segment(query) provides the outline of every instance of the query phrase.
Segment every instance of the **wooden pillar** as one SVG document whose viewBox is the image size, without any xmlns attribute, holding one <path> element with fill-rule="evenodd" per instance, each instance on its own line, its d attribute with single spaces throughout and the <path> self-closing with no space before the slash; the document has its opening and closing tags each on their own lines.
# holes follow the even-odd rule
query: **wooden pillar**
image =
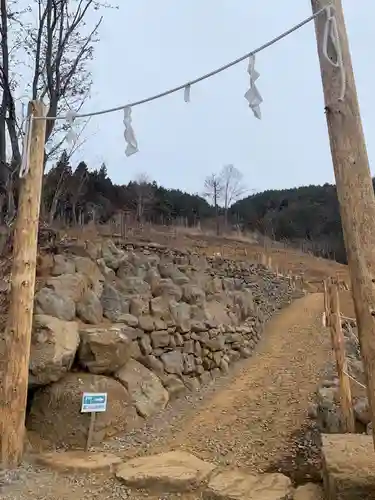
<svg viewBox="0 0 375 500">
<path fill-rule="evenodd" d="M 11 275 L 10 305 L 5 333 L 4 374 L 0 384 L 0 456 L 3 468 L 10 468 L 18 466 L 22 460 L 25 428 L 25 415 L 27 398 L 29 358 L 33 311 L 36 268 L 38 229 L 44 161 L 45 120 L 33 120 L 32 125 L 30 155 L 30 170 L 21 181 L 17 218 L 15 226 L 14 238 L 13 261 Z M 44 116 L 44 107 L 42 103 L 34 101 L 29 104 L 29 114 L 36 116 Z"/>
<path fill-rule="evenodd" d="M 348 376 L 348 370 L 345 347 L 345 341 L 341 325 L 338 285 L 331 283 L 328 286 L 330 326 L 332 345 L 334 351 L 336 362 L 336 366 L 339 380 L 340 398 L 340 404 L 342 416 L 343 431 L 350 433 L 355 433 L 355 421 L 352 402 L 350 380 Z"/>
<path fill-rule="evenodd" d="M 350 274 L 352 291 L 362 355 L 367 379 L 367 390 L 372 420 L 374 446 L 375 442 L 375 295 L 373 279 L 375 279 L 375 199 L 361 119 L 342 5 L 340 0 L 311 0 L 314 13 L 333 4 L 338 28 L 343 65 L 345 72 L 345 94 L 342 100 L 339 99 L 342 88 L 342 75 L 340 69 L 335 67 L 325 58 L 322 47 L 326 22 L 326 14 L 322 13 L 315 18 L 315 26 L 324 95 L 325 107 L 329 136 L 342 224 Z M 335 51 L 331 43 L 328 49 L 328 55 L 336 60 Z"/>
</svg>

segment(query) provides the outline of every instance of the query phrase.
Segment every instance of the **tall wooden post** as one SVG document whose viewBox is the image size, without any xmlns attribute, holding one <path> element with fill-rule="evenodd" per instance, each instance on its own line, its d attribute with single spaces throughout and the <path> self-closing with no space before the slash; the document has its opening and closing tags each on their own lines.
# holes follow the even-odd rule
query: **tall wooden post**
<svg viewBox="0 0 375 500">
<path fill-rule="evenodd" d="M 346 88 L 344 98 L 339 100 L 342 84 L 342 77 L 340 69 L 335 67 L 326 60 L 322 48 L 326 19 L 325 12 L 315 17 L 315 25 L 323 87 L 327 122 L 341 217 L 352 287 L 353 296 L 361 348 L 367 379 L 367 392 L 371 410 L 373 430 L 373 439 L 375 444 L 375 293 L 373 280 L 375 280 L 375 199 L 361 119 L 342 6 L 341 0 L 311 0 L 314 14 L 321 8 L 334 5 L 345 72 Z M 335 51 L 332 44 L 328 47 L 328 54 L 335 60 Z"/>
<path fill-rule="evenodd" d="M 331 335 L 331 339 L 336 361 L 336 366 L 339 380 L 340 400 L 340 404 L 342 416 L 342 423 L 345 432 L 351 433 L 355 433 L 355 421 L 352 402 L 351 389 L 348 373 L 348 369 L 346 356 L 344 336 L 342 331 L 340 313 L 338 286 L 337 284 L 329 283 L 328 288 L 328 299 Z"/>
<path fill-rule="evenodd" d="M 5 468 L 17 467 L 22 461 L 25 429 L 25 416 L 27 397 L 29 358 L 34 298 L 36 267 L 38 230 L 41 195 L 44 159 L 45 120 L 33 120 L 32 126 L 30 152 L 30 170 L 21 182 L 18 210 L 14 236 L 13 262 L 11 276 L 10 306 L 5 334 L 5 341 L 4 364 L 3 378 L 0 382 L 0 453 L 1 465 Z M 29 104 L 29 113 L 35 116 L 43 116 L 45 111 L 42 103 L 34 101 Z"/>
</svg>

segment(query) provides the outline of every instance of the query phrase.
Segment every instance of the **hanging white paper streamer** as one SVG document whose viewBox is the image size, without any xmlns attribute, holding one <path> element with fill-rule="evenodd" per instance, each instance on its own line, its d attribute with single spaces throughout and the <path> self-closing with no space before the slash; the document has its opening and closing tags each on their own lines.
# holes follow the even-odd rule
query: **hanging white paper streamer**
<svg viewBox="0 0 375 500">
<path fill-rule="evenodd" d="M 74 143 L 77 141 L 78 137 L 74 129 L 74 122 L 76 115 L 77 114 L 73 111 L 68 111 L 67 115 L 66 113 L 66 118 L 68 127 L 68 131 L 65 137 L 65 139 L 70 146 L 74 146 Z"/>
<path fill-rule="evenodd" d="M 324 311 L 322 314 L 322 326 L 325 327 L 327 326 L 326 315 L 326 314 Z"/>
<path fill-rule="evenodd" d="M 334 67 L 340 69 L 341 79 L 341 87 L 339 100 L 343 101 L 345 96 L 347 83 L 346 78 L 346 72 L 343 60 L 342 50 L 338 28 L 337 23 L 335 6 L 329 4 L 326 8 L 326 22 L 323 37 L 322 52 L 327 61 Z M 331 59 L 328 54 L 328 47 L 330 41 L 336 53 L 337 58 L 336 62 Z"/>
<path fill-rule="evenodd" d="M 19 174 L 19 178 L 24 178 L 28 173 L 30 169 L 30 159 L 31 137 L 33 121 L 32 116 L 28 116 L 25 121 L 25 127 L 23 140 L 22 155 L 21 164 Z"/>
<path fill-rule="evenodd" d="M 191 102 L 190 101 L 190 97 L 191 85 L 189 84 L 185 86 L 184 91 L 184 101 L 187 103 Z"/>
<path fill-rule="evenodd" d="M 132 125 L 132 121 L 131 112 L 132 112 L 131 107 L 128 106 L 124 108 L 124 117 L 123 122 L 125 126 L 124 136 L 126 144 L 126 148 L 125 153 L 127 157 L 128 157 L 138 152 L 138 145 Z"/>
<path fill-rule="evenodd" d="M 255 82 L 259 78 L 260 74 L 255 70 L 255 55 L 251 55 L 249 58 L 248 73 L 250 77 L 250 89 L 246 92 L 244 96 L 248 102 L 249 106 L 252 110 L 256 118 L 261 119 L 261 114 L 260 105 L 263 101 L 263 100 L 256 86 Z"/>
</svg>

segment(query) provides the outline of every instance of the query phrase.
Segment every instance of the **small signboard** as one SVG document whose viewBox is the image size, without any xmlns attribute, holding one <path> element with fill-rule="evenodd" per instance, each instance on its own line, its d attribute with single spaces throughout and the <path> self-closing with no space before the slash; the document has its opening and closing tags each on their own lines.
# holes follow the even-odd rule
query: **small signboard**
<svg viewBox="0 0 375 500">
<path fill-rule="evenodd" d="M 83 393 L 82 397 L 82 401 L 81 412 L 84 413 L 88 413 L 105 412 L 107 408 L 107 393 Z"/>
</svg>

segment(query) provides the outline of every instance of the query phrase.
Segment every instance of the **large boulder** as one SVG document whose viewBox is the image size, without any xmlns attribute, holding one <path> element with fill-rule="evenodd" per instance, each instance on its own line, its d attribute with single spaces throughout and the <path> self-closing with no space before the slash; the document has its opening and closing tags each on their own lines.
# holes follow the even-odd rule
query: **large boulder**
<svg viewBox="0 0 375 500">
<path fill-rule="evenodd" d="M 78 358 L 81 365 L 92 373 L 97 374 L 110 374 L 115 372 L 129 360 L 132 352 L 131 347 L 131 340 L 124 332 L 129 328 L 121 325 L 114 325 L 107 327 L 82 327 L 80 330 L 81 341 L 78 352 Z"/>
<path fill-rule="evenodd" d="M 88 289 L 88 285 L 86 277 L 84 275 L 77 273 L 73 274 L 64 274 L 60 276 L 55 277 L 48 279 L 46 285 L 53 290 L 61 296 L 68 297 L 70 298 L 76 303 L 80 301 Z"/>
<path fill-rule="evenodd" d="M 77 304 L 77 315 L 83 322 L 91 324 L 98 324 L 102 321 L 103 317 L 103 308 L 101 303 L 96 293 L 92 290 L 87 290 L 81 300 Z"/>
<path fill-rule="evenodd" d="M 60 295 L 50 288 L 44 287 L 36 293 L 35 297 L 34 314 L 42 314 L 52 316 L 66 321 L 70 321 L 74 319 L 76 312 L 76 306 L 74 301 L 68 296 L 64 296 Z"/>
<path fill-rule="evenodd" d="M 90 418 L 89 413 L 81 413 L 82 392 L 107 392 L 108 400 L 106 412 L 100 412 L 96 414 L 95 428 L 93 436 L 93 444 L 100 443 L 106 438 L 121 432 L 127 432 L 137 427 L 141 421 L 126 389 L 122 384 L 112 378 L 84 373 L 69 373 L 66 377 L 55 383 L 40 389 L 34 394 L 26 425 L 28 430 L 33 431 L 48 443 L 55 447 L 82 448 L 86 445 Z"/>
<path fill-rule="evenodd" d="M 70 369 L 73 363 L 79 343 L 78 324 L 74 322 L 67 322 L 51 316 L 43 315 L 34 315 L 29 367 L 29 382 L 30 386 L 39 386 L 48 384 L 57 381 L 65 375 Z"/>
<path fill-rule="evenodd" d="M 116 322 L 121 321 L 121 315 L 129 313 L 129 302 L 127 298 L 115 288 L 112 284 L 108 283 L 104 283 L 103 292 L 101 298 L 101 302 L 103 309 L 103 315 L 111 321 Z"/>
<path fill-rule="evenodd" d="M 168 393 L 164 388 L 159 378 L 147 368 L 135 360 L 130 360 L 127 364 L 116 373 L 116 377 L 127 389 L 134 402 L 138 412 L 142 417 L 147 418 L 165 408 L 169 398 Z"/>
</svg>

